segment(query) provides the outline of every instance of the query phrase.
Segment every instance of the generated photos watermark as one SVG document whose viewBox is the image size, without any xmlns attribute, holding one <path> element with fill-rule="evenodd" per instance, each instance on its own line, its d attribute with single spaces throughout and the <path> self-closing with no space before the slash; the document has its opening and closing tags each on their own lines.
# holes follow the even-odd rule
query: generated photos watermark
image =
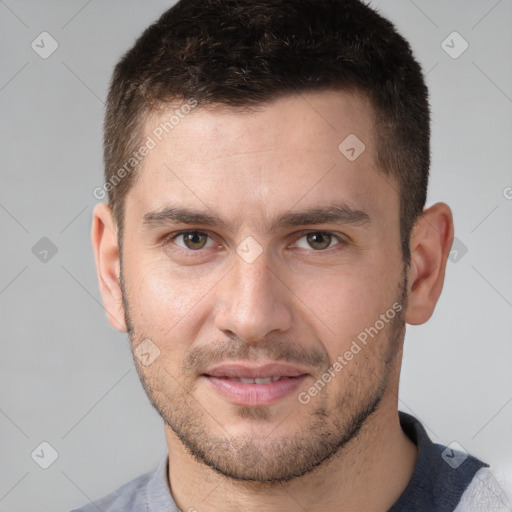
<svg viewBox="0 0 512 512">
<path fill-rule="evenodd" d="M 169 116 L 168 120 L 162 122 L 157 126 L 136 151 L 134 151 L 122 166 L 101 186 L 95 187 L 93 191 L 93 195 L 95 199 L 102 200 L 106 198 L 108 193 L 112 191 L 125 177 L 131 173 L 154 148 L 182 121 L 198 104 L 197 100 L 193 98 L 179 108 L 174 110 L 173 114 Z"/>
<path fill-rule="evenodd" d="M 298 401 L 304 405 L 308 404 L 314 396 L 324 389 L 326 385 L 342 371 L 356 355 L 360 353 L 364 347 L 368 345 L 369 338 L 373 339 L 403 308 L 400 303 L 396 302 L 385 313 L 381 314 L 378 320 L 371 326 L 366 328 L 358 334 L 357 339 L 354 339 L 348 350 L 345 351 L 343 355 L 339 355 L 335 361 L 307 391 L 303 391 L 298 394 Z"/>
</svg>

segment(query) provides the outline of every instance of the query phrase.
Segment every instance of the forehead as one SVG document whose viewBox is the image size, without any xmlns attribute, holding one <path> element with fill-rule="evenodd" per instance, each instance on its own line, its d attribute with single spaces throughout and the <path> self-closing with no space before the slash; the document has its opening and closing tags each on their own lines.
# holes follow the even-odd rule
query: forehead
<svg viewBox="0 0 512 512">
<path fill-rule="evenodd" d="M 136 209 L 139 216 L 172 205 L 179 207 L 192 205 L 233 216 L 252 216 L 252 221 L 262 223 L 263 219 L 295 205 L 317 207 L 322 204 L 342 202 L 356 209 L 385 209 L 396 202 L 396 187 L 390 187 L 377 167 L 377 160 L 373 110 L 366 97 L 347 92 L 326 91 L 290 95 L 249 109 L 213 106 L 180 109 L 179 104 L 169 106 L 165 111 L 152 114 L 146 122 L 144 139 L 153 141 L 153 147 L 145 157 L 139 170 L 140 175 L 127 198 L 127 208 Z"/>
<path fill-rule="evenodd" d="M 326 90 L 285 95 L 276 100 L 255 106 L 237 107 L 215 104 L 203 106 L 192 109 L 178 103 L 169 106 L 162 112 L 151 115 L 145 125 L 145 134 L 157 139 L 160 146 L 172 145 L 172 150 L 177 157 L 181 151 L 187 152 L 194 146 L 196 158 L 209 160 L 213 157 L 235 157 L 247 151 L 261 151 L 269 148 L 276 152 L 299 153 L 321 149 L 337 155 L 339 143 L 352 133 L 365 141 L 369 153 L 373 153 L 373 139 L 374 113 L 369 99 L 364 95 L 352 92 Z"/>
</svg>

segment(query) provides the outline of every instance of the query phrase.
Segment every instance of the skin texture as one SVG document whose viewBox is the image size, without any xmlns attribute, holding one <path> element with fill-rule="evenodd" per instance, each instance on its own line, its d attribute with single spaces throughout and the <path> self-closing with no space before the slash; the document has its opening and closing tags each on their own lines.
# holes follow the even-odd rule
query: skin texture
<svg viewBox="0 0 512 512">
<path fill-rule="evenodd" d="M 141 381 L 151 402 L 164 421 L 169 454 L 169 487 L 180 509 L 215 510 L 388 510 L 405 489 L 414 469 L 417 450 L 399 428 L 397 398 L 405 323 L 420 324 L 429 320 L 442 289 L 447 258 L 454 232 L 450 207 L 440 202 L 425 210 L 412 231 L 410 265 L 404 265 L 400 248 L 398 184 L 377 168 L 373 112 L 366 99 L 349 92 L 325 91 L 284 97 L 253 110 L 199 107 L 180 122 L 145 158 L 140 175 L 126 197 L 122 260 L 119 251 L 116 226 L 107 204 L 98 204 L 94 212 L 92 235 L 101 293 L 111 326 L 129 334 L 133 351 L 148 338 L 160 353 L 148 367 L 134 357 Z M 268 406 L 239 406 L 220 395 L 203 375 L 209 365 L 229 361 L 257 365 L 284 360 L 300 367 L 307 375 L 298 389 Z M 286 213 L 329 207 L 336 203 L 367 213 L 367 220 L 272 227 L 273 220 Z M 143 222 L 144 216 L 168 207 L 188 208 L 222 218 L 224 225 Z M 347 352 L 363 330 L 378 325 L 378 333 L 367 341 L 306 404 L 298 399 Z M 337 147 L 349 134 L 355 134 L 367 147 L 355 161 L 349 161 Z M 251 236 L 251 247 L 263 251 L 249 263 L 237 251 Z M 160 112 L 147 121 L 147 135 L 166 117 Z M 184 237 L 172 237 L 185 230 L 199 231 L 187 247 Z M 393 320 L 375 323 L 395 307 Z"/>
</svg>

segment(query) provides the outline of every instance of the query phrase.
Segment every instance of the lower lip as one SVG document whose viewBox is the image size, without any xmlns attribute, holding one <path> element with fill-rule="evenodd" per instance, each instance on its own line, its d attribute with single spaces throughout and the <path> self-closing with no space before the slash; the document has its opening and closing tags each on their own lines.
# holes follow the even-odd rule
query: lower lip
<svg viewBox="0 0 512 512">
<path fill-rule="evenodd" d="M 302 375 L 300 376 L 283 379 L 277 381 L 264 384 L 247 384 L 225 378 L 219 378 L 211 376 L 204 376 L 217 392 L 234 404 L 242 406 L 261 406 L 268 405 L 281 399 L 295 392 L 308 375 Z"/>
</svg>

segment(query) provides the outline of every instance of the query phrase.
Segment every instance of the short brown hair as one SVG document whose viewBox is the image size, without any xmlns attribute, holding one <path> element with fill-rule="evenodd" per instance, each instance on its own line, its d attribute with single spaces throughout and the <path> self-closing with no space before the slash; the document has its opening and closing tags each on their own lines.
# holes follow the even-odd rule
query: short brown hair
<svg viewBox="0 0 512 512">
<path fill-rule="evenodd" d="M 123 225 L 124 201 L 138 166 L 130 157 L 142 141 L 145 120 L 154 109 L 173 101 L 185 102 L 192 99 L 199 105 L 216 104 L 235 107 L 246 107 L 270 101 L 283 95 L 323 89 L 356 90 L 368 96 L 375 112 L 378 147 L 378 163 L 384 173 L 397 181 L 400 194 L 400 231 L 404 261 L 410 261 L 409 239 L 412 226 L 425 205 L 430 161 L 430 116 L 427 89 L 421 69 L 408 44 L 391 23 L 359 0 L 180 0 L 145 31 L 115 67 L 108 96 L 104 128 L 104 149 L 105 179 L 108 184 L 109 201 L 121 238 Z M 121 180 L 116 174 L 122 167 L 125 171 Z"/>
</svg>

